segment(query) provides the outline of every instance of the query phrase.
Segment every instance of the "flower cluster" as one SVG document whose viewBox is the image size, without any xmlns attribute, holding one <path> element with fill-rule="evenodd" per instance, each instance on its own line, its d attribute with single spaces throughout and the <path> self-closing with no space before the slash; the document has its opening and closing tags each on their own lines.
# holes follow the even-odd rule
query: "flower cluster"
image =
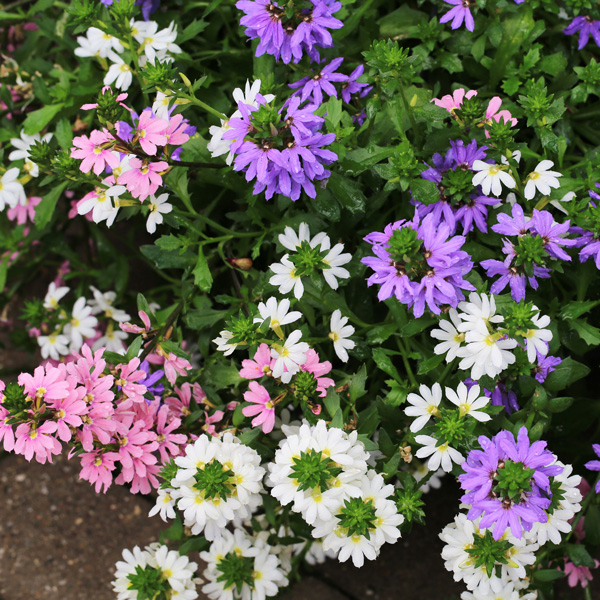
<svg viewBox="0 0 600 600">
<path fill-rule="evenodd" d="M 240 22 L 245 28 L 247 38 L 260 40 L 256 50 L 256 57 L 266 53 L 285 63 L 299 62 L 305 53 L 314 61 L 319 61 L 318 48 L 329 48 L 333 46 L 330 29 L 340 29 L 344 24 L 332 15 L 342 8 L 342 2 L 334 0 L 310 0 L 306 1 L 294 0 L 282 6 L 270 0 L 237 0 L 236 7 L 245 13 Z"/>
<path fill-rule="evenodd" d="M 305 423 L 298 427 L 287 427 L 285 438 L 276 452 L 274 462 L 269 464 L 269 477 L 267 483 L 272 488 L 271 493 L 284 506 L 291 504 L 292 511 L 299 513 L 308 524 L 314 526 L 313 537 L 323 539 L 323 548 L 338 553 L 338 560 L 344 561 L 351 557 L 355 566 L 362 566 L 365 558 L 375 560 L 383 543 L 394 543 L 401 536 L 398 527 L 403 521 L 403 516 L 398 513 L 394 502 L 388 498 L 395 492 L 392 485 L 385 485 L 382 476 L 367 467 L 368 454 L 354 432 L 347 434 L 337 428 L 328 428 L 321 419 L 314 428 Z"/>
<path fill-rule="evenodd" d="M 238 101 L 236 113 L 219 127 L 212 130 L 214 148 L 221 142 L 230 142 L 230 152 L 234 155 L 233 170 L 244 172 L 247 181 L 255 180 L 254 191 L 255 196 L 265 190 L 266 199 L 272 198 L 274 194 L 278 193 L 298 201 L 303 190 L 313 199 L 316 195 L 314 182 L 327 180 L 331 173 L 325 167 L 339 158 L 333 151 L 324 148 L 334 142 L 335 133 L 321 133 L 324 118 L 315 114 L 316 105 L 300 106 L 300 97 L 293 98 L 278 111 L 272 102 L 251 88 L 250 103 L 245 103 L 246 97 Z M 219 147 L 218 154 L 224 153 Z"/>
<path fill-rule="evenodd" d="M 77 450 L 81 466 L 80 478 L 89 481 L 97 491 L 106 491 L 113 481 L 114 473 L 118 466 L 121 470 L 115 480 L 117 484 L 130 484 L 133 493 L 148 493 L 159 485 L 156 475 L 160 468 L 159 463 L 179 455 L 188 438 L 186 434 L 177 432 L 181 425 L 182 415 L 175 404 L 162 402 L 164 387 L 160 382 L 167 367 L 152 371 L 148 362 L 141 363 L 139 357 L 108 367 L 102 348 L 94 353 L 84 344 L 81 356 L 75 356 L 71 362 L 37 367 L 33 374 L 21 373 L 17 383 L 8 384 L 4 389 L 0 408 L 2 423 L 0 434 L 5 450 L 24 455 L 27 460 L 34 458 L 40 463 L 51 462 L 53 456 L 61 452 L 63 442 Z"/>
<path fill-rule="evenodd" d="M 198 580 L 194 576 L 198 567 L 196 563 L 190 562 L 187 556 L 180 554 L 164 545 L 153 543 L 141 550 L 137 545 L 132 551 L 127 549 L 123 550 L 123 560 L 116 563 L 115 579 L 112 584 L 118 600 L 135 600 L 148 597 L 153 593 L 155 597 L 172 598 L 178 597 L 184 600 L 193 600 L 199 597 L 196 591 Z"/>
<path fill-rule="evenodd" d="M 131 48 L 126 36 L 120 38 L 96 27 L 91 27 L 87 30 L 86 35 L 77 38 L 78 46 L 74 51 L 76 56 L 83 57 L 97 57 L 101 59 L 109 59 L 112 63 L 105 74 L 104 81 L 105 86 L 114 84 L 117 89 L 125 91 L 129 89 L 133 81 L 134 70 L 133 55 L 138 66 L 143 66 L 148 62 L 153 64 L 173 61 L 172 55 L 181 53 L 181 49 L 175 42 L 177 38 L 177 26 L 172 22 L 168 28 L 159 30 L 157 21 L 135 21 L 131 19 L 130 37 L 138 43 L 137 48 Z M 124 56 L 125 46 L 129 50 Z"/>
<path fill-rule="evenodd" d="M 461 248 L 466 239 L 462 236 L 451 236 L 451 227 L 446 223 L 438 224 L 434 214 L 429 214 L 421 220 L 417 214 L 412 221 L 401 220 L 388 225 L 383 232 L 373 232 L 364 238 L 370 243 L 375 256 L 363 258 L 361 262 L 375 271 L 367 280 L 369 286 L 375 284 L 379 285 L 378 299 L 382 301 L 394 296 L 401 302 L 412 308 L 416 318 L 424 314 L 425 306 L 435 314 L 440 314 L 442 306 L 456 307 L 464 297 L 462 290 L 475 290 L 474 286 L 464 278 L 472 268 L 473 264 L 468 254 Z"/>
<path fill-rule="evenodd" d="M 473 380 L 478 380 L 484 375 L 494 378 L 516 361 L 514 350 L 520 345 L 525 350 L 529 363 L 541 362 L 548 353 L 548 343 L 552 338 L 552 332 L 547 328 L 551 318 L 539 314 L 539 309 L 531 304 L 521 303 L 507 304 L 504 316 L 496 313 L 496 301 L 493 295 L 471 293 L 468 302 L 461 302 L 458 306 L 458 311 L 450 311 L 450 320 L 440 322 L 442 328 L 431 330 L 431 336 L 441 341 L 434 349 L 435 354 L 445 354 L 448 363 L 457 357 L 461 358 L 458 368 L 471 371 L 470 375 Z"/>
<path fill-rule="evenodd" d="M 539 285 L 536 278 L 550 278 L 551 269 L 546 265 L 552 260 L 561 260 L 570 261 L 571 257 L 563 249 L 574 246 L 579 242 L 563 237 L 569 232 L 570 224 L 569 220 L 557 225 L 549 211 L 534 209 L 532 217 L 527 217 L 519 204 L 514 203 L 511 216 L 501 213 L 497 216 L 498 223 L 492 226 L 493 231 L 505 236 L 502 251 L 506 256 L 503 262 L 493 258 L 480 262 L 489 277 L 501 275 L 491 286 L 491 294 L 499 294 L 509 285 L 513 299 L 518 303 L 525 298 L 527 283 L 536 291 Z"/>
</svg>

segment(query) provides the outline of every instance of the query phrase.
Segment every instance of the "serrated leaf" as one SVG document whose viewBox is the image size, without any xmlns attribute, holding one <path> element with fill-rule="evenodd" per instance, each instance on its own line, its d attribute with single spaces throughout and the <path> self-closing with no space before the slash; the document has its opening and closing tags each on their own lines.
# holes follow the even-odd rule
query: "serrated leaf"
<svg viewBox="0 0 600 600">
<path fill-rule="evenodd" d="M 64 105 L 62 102 L 58 104 L 53 104 L 45 106 L 42 108 L 29 113 L 23 124 L 23 129 L 27 135 L 33 135 L 42 131 L 59 112 L 63 109 Z"/>
<path fill-rule="evenodd" d="M 60 197 L 67 186 L 69 182 L 63 182 L 53 189 L 47 194 L 43 196 L 42 201 L 37 207 L 35 213 L 34 222 L 37 227 L 41 229 L 45 227 L 50 221 L 53 215 L 57 203 Z"/>
<path fill-rule="evenodd" d="M 439 192 L 435 183 L 424 179 L 415 179 L 411 184 L 410 188 L 415 201 L 427 205 L 431 204 L 440 200 Z"/>
</svg>

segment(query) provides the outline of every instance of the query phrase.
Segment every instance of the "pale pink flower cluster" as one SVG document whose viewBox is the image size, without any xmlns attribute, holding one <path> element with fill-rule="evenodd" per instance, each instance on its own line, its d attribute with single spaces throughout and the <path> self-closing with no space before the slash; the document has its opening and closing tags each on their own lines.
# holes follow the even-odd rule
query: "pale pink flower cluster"
<svg viewBox="0 0 600 600">
<path fill-rule="evenodd" d="M 24 455 L 27 460 L 34 458 L 41 463 L 52 462 L 52 457 L 62 451 L 63 442 L 69 446 L 69 457 L 76 452 L 81 463 L 80 477 L 94 485 L 96 492 L 106 491 L 111 484 L 130 484 L 132 493 L 147 493 L 159 487 L 157 476 L 162 464 L 181 454 L 191 437 L 181 431 L 182 420 L 187 416 L 192 396 L 199 405 L 205 397 L 200 387 L 186 383 L 175 389 L 176 396 L 163 400 L 152 393 L 150 379 L 155 383 L 165 373 L 159 370 L 152 375 L 140 368 L 139 357 L 108 369 L 103 348 L 94 352 L 85 344 L 80 355 L 72 362 L 55 366 L 48 364 L 36 368 L 33 374 L 21 373 L 17 383 L 23 387 L 26 411 L 15 416 L 19 422 L 8 424 L 13 417 L 0 402 L 0 440 L 5 450 Z"/>
<path fill-rule="evenodd" d="M 122 196 L 128 192 L 132 198 L 143 202 L 149 197 L 153 196 L 162 185 L 164 174 L 170 170 L 170 161 L 178 161 L 181 148 L 195 131 L 181 114 L 172 115 L 163 111 L 160 119 L 151 108 L 146 108 L 138 117 L 129 109 L 133 116 L 133 127 L 123 121 L 118 122 L 113 130 L 93 130 L 89 135 L 75 136 L 70 156 L 81 160 L 80 168 L 83 173 L 92 172 L 103 179 L 97 186 L 74 204 L 70 217 L 76 214 L 85 215 L 96 223 L 106 221 L 107 226 L 111 226 L 115 219 L 121 206 L 136 204 Z M 160 212 L 169 212 L 170 208 L 165 205 Z M 116 98 L 122 100 L 127 95 L 121 94 Z M 95 105 L 83 105 L 92 109 Z M 160 208 L 151 206 L 150 211 Z"/>
<path fill-rule="evenodd" d="M 514 127 L 518 121 L 511 114 L 508 110 L 499 110 L 503 100 L 497 95 L 490 100 L 486 109 L 485 117 L 481 124 L 484 127 L 491 125 L 493 121 L 499 122 L 502 120 Z M 467 91 L 463 88 L 459 88 L 450 95 L 446 95 L 439 99 L 435 98 L 431 100 L 435 105 L 445 109 L 454 116 L 456 110 L 460 109 L 465 99 L 469 99 L 477 95 L 478 91 L 474 90 Z M 485 129 L 485 136 L 489 137 L 488 129 Z"/>
</svg>

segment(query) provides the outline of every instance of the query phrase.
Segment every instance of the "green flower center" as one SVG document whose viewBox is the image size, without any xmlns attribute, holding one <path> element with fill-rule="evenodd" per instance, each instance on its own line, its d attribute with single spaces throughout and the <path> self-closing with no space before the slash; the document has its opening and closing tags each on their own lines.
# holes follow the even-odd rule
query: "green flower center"
<svg viewBox="0 0 600 600">
<path fill-rule="evenodd" d="M 298 483 L 298 489 L 302 491 L 309 490 L 314 490 L 321 491 L 329 489 L 334 483 L 334 479 L 343 471 L 338 465 L 320 451 L 310 450 L 306 452 L 302 452 L 299 458 L 293 458 L 292 476 Z"/>
<path fill-rule="evenodd" d="M 439 188 L 442 195 L 447 201 L 454 205 L 460 203 L 469 204 L 471 201 L 470 194 L 474 192 L 474 187 L 472 183 L 473 173 L 470 169 L 460 167 L 455 170 L 449 170 L 444 173 Z"/>
<path fill-rule="evenodd" d="M 134 574 L 133 572 L 126 578 L 129 580 L 128 589 L 137 591 L 137 600 L 170 600 L 170 595 L 171 587 L 161 570 L 150 566 L 143 567 L 137 564 Z"/>
<path fill-rule="evenodd" d="M 495 541 L 490 531 L 486 530 L 484 534 L 478 533 L 474 534 L 474 541 L 472 547 L 465 549 L 470 556 L 470 563 L 476 568 L 485 567 L 488 577 L 491 577 L 497 564 L 508 564 L 510 551 L 512 545 L 507 541 L 502 539 Z"/>
<path fill-rule="evenodd" d="M 237 593 L 241 594 L 243 585 L 245 582 L 250 588 L 254 588 L 254 559 L 251 557 L 246 557 L 239 555 L 234 552 L 231 552 L 218 562 L 217 569 L 221 572 L 216 581 L 224 582 L 224 588 L 229 589 L 235 586 Z"/>
<path fill-rule="evenodd" d="M 536 469 L 527 468 L 522 462 L 514 462 L 508 459 L 498 465 L 496 480 L 494 491 L 499 497 L 507 498 L 512 501 L 519 501 L 522 494 L 531 491 L 531 479 Z"/>
<path fill-rule="evenodd" d="M 194 477 L 196 483 L 193 485 L 194 489 L 204 492 L 204 498 L 209 499 L 225 499 L 231 495 L 234 485 L 234 475 L 232 471 L 221 464 L 220 462 L 213 460 L 197 471 Z"/>
<path fill-rule="evenodd" d="M 296 277 L 308 276 L 313 272 L 317 270 L 321 270 L 327 267 L 323 260 L 325 253 L 319 250 L 320 244 L 313 248 L 308 242 L 303 241 L 296 249 L 294 254 L 290 255 L 290 261 L 296 266 L 295 273 Z"/>
<path fill-rule="evenodd" d="M 363 536 L 370 540 L 370 533 L 374 531 L 377 520 L 374 503 L 372 499 L 352 498 L 345 501 L 344 505 L 340 510 L 337 516 L 339 520 L 339 527 L 345 532 L 348 537 L 359 536 Z"/>
</svg>

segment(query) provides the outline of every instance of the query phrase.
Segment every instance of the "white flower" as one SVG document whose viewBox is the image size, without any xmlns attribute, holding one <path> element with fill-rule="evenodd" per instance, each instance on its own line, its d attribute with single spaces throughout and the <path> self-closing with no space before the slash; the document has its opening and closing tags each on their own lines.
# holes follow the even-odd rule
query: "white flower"
<svg viewBox="0 0 600 600">
<path fill-rule="evenodd" d="M 485 407 L 489 402 L 489 398 L 481 395 L 481 386 L 475 385 L 468 389 L 462 381 L 458 386 L 456 392 L 448 387 L 445 388 L 446 396 L 452 403 L 459 407 L 461 416 L 468 415 L 480 422 L 485 422 L 490 420 L 492 416 L 478 409 Z"/>
<path fill-rule="evenodd" d="M 560 200 L 550 200 L 549 204 L 553 206 L 565 214 L 568 214 L 568 211 L 561 204 L 566 203 L 572 201 L 576 196 L 575 192 L 569 192 L 563 196 Z"/>
<path fill-rule="evenodd" d="M 237 118 L 241 117 L 241 112 L 237 109 L 228 120 L 221 119 L 221 126 L 211 126 L 208 131 L 211 135 L 211 139 L 207 145 L 207 149 L 213 158 L 224 154 L 229 153 L 226 159 L 226 164 L 231 165 L 234 155 L 230 151 L 230 147 L 234 140 L 223 140 L 223 134 L 230 129 L 228 122 L 233 118 Z M 240 102 L 254 107 L 258 107 L 257 96 L 260 93 L 261 79 L 256 79 L 252 85 L 246 80 L 245 91 L 237 87 L 233 92 L 233 97 L 236 103 Z M 263 96 L 268 104 L 276 97 L 270 93 Z"/>
<path fill-rule="evenodd" d="M 270 269 L 275 274 L 269 279 L 269 283 L 275 286 L 279 286 L 279 293 L 284 294 L 288 294 L 293 288 L 294 295 L 297 299 L 301 298 L 304 292 L 304 286 L 300 277 L 296 275 L 296 267 L 289 259 L 289 255 L 285 254 L 281 259 L 281 263 L 274 263 L 270 265 Z"/>
<path fill-rule="evenodd" d="M 349 434 L 338 428 L 327 428 L 325 421 L 321 420 L 314 426 L 309 426 L 306 422 L 294 433 L 288 434 L 276 452 L 274 461 L 268 465 L 270 471 L 267 484 L 272 487 L 271 493 L 283 506 L 292 503 L 292 510 L 301 514 L 307 523 L 312 524 L 319 520 L 323 522 L 330 520 L 342 501 L 358 493 L 357 482 L 367 470 L 367 460 L 369 456 L 362 443 L 358 440 L 356 430 Z M 320 484 L 312 488 L 309 481 L 304 481 L 302 465 L 306 461 L 311 461 L 320 473 Z"/>
<path fill-rule="evenodd" d="M 45 359 L 50 358 L 54 360 L 59 360 L 61 355 L 66 357 L 69 353 L 69 338 L 65 335 L 55 332 L 47 336 L 40 336 L 36 339 L 41 350 L 41 356 Z"/>
<path fill-rule="evenodd" d="M 131 86 L 133 79 L 133 74 L 130 66 L 124 62 L 122 58 L 113 52 L 109 52 L 108 57 L 113 63 L 109 68 L 105 76 L 103 81 L 105 85 L 110 85 L 114 83 L 116 88 L 125 91 Z"/>
<path fill-rule="evenodd" d="M 338 288 L 338 283 L 336 278 L 341 279 L 345 279 L 349 278 L 350 274 L 347 269 L 346 269 L 341 266 L 347 263 L 351 260 L 352 256 L 350 253 L 341 253 L 344 248 L 344 244 L 338 243 L 323 257 L 323 262 L 326 266 L 322 268 L 322 272 L 325 279 L 329 286 L 334 290 Z"/>
<path fill-rule="evenodd" d="M 117 353 L 122 353 L 124 349 L 124 341 L 128 337 L 127 333 L 118 329 L 115 330 L 110 323 L 104 335 L 99 338 L 94 342 L 93 349 L 94 350 L 104 347 L 108 350 Z"/>
<path fill-rule="evenodd" d="M 150 553 L 135 546 L 132 551 L 124 549 L 122 553 L 124 561 L 118 561 L 116 564 L 116 571 L 115 575 L 116 579 L 112 584 L 117 596 L 118 600 L 136 600 L 138 596 L 137 590 L 131 588 L 129 576 L 135 574 L 137 568 L 145 569 L 149 565 L 148 563 L 151 557 Z"/>
<path fill-rule="evenodd" d="M 293 311 L 289 312 L 290 304 L 289 299 L 282 299 L 279 303 L 275 297 L 271 297 L 264 303 L 262 302 L 258 304 L 258 310 L 261 317 L 255 317 L 253 323 L 263 323 L 266 319 L 270 319 L 270 328 L 276 331 L 280 330 L 281 326 L 295 322 L 302 317 L 302 313 L 298 311 Z"/>
<path fill-rule="evenodd" d="M 225 356 L 232 354 L 238 345 L 238 343 L 230 343 L 231 338 L 233 337 L 233 333 L 227 330 L 223 330 L 218 334 L 221 336 L 211 340 L 218 345 L 217 350 L 223 352 Z"/>
<path fill-rule="evenodd" d="M 495 314 L 496 308 L 494 295 L 479 294 L 472 292 L 469 296 L 469 302 L 463 301 L 459 303 L 458 308 L 462 311 L 458 316 L 461 322 L 455 323 L 459 331 L 466 332 L 471 328 L 471 324 L 476 324 L 483 321 L 486 325 L 491 324 L 497 324 L 503 322 L 503 316 Z"/>
<path fill-rule="evenodd" d="M 434 383 L 431 389 L 422 383 L 419 388 L 420 396 L 414 393 L 410 393 L 407 397 L 407 401 L 410 405 L 404 411 L 407 416 L 412 417 L 418 417 L 410 424 L 410 431 L 417 432 L 423 428 L 434 414 L 439 414 L 438 407 L 442 398 L 442 390 L 439 383 Z"/>
<path fill-rule="evenodd" d="M 138 22 L 134 23 L 137 33 L 133 36 L 142 47 L 148 60 L 154 63 L 158 51 L 170 49 L 171 53 L 178 33 L 172 22 L 169 28 L 158 31 L 158 23 L 149 20 L 143 27 L 139 27 Z"/>
<path fill-rule="evenodd" d="M 173 208 L 167 201 L 169 196 L 166 192 L 157 197 L 153 195 L 150 196 L 149 205 L 149 212 L 146 225 L 147 231 L 152 234 L 155 233 L 157 225 L 163 223 L 163 214 L 167 214 L 171 212 Z"/>
<path fill-rule="evenodd" d="M 435 472 L 423 486 L 419 488 L 424 494 L 428 493 L 432 489 L 439 489 L 442 483 L 441 479 L 446 473 L 440 468 Z M 431 472 L 423 462 L 415 465 L 415 470 L 412 474 L 416 481 L 419 482 Z M 396 487 L 400 487 L 399 482 Z"/>
<path fill-rule="evenodd" d="M 287 586 L 288 582 L 279 555 L 281 551 L 279 546 L 271 546 L 260 537 L 260 533 L 251 537 L 242 529 L 236 528 L 233 533 L 224 529 L 221 538 L 214 541 L 208 550 L 200 553 L 200 558 L 208 565 L 203 574 L 207 582 L 201 590 L 212 600 L 261 600 L 278 594 L 279 588 Z M 250 583 L 247 579 L 248 575 L 253 579 Z"/>
<path fill-rule="evenodd" d="M 87 194 L 78 205 L 77 210 L 79 215 L 84 215 L 92 211 L 92 218 L 95 223 L 99 223 L 110 218 L 114 212 L 113 202 L 122 194 L 126 191 L 125 186 L 119 185 L 115 185 L 108 188 L 100 187 L 96 187 L 94 191 Z M 111 223 L 115 220 L 113 216 Z"/>
<path fill-rule="evenodd" d="M 191 528 L 194 535 L 202 534 L 209 540 L 220 538 L 228 522 L 249 517 L 251 513 L 261 502 L 262 480 L 266 471 L 260 465 L 261 459 L 256 451 L 244 445 L 229 433 L 225 433 L 222 438 L 213 437 L 202 434 L 194 443 L 186 446 L 184 455 L 174 458 L 178 469 L 175 480 L 177 484 L 171 495 L 177 498 L 177 508 L 183 513 L 185 525 Z"/>
<path fill-rule="evenodd" d="M 70 288 L 65 286 L 57 287 L 55 283 L 51 282 L 43 302 L 43 307 L 50 310 L 54 310 L 58 308 L 60 300 L 69 292 Z"/>
<path fill-rule="evenodd" d="M 114 307 L 113 304 L 116 297 L 116 292 L 112 291 L 102 292 L 93 286 L 90 286 L 90 290 L 92 291 L 94 298 L 88 301 L 88 305 L 92 308 L 92 314 L 97 314 L 104 313 L 104 316 L 118 322 L 123 322 L 127 321 L 131 318 L 130 315 L 123 310 Z"/>
<path fill-rule="evenodd" d="M 543 160 L 538 165 L 529 175 L 524 192 L 525 198 L 529 200 L 534 198 L 537 189 L 542 195 L 547 195 L 551 193 L 551 188 L 556 188 L 560 187 L 560 183 L 557 178 L 562 177 L 561 173 L 548 170 L 554 165 L 553 161 L 547 160 Z"/>
<path fill-rule="evenodd" d="M 343 502 L 340 501 L 339 506 L 332 518 L 318 523 L 313 531 L 313 538 L 323 538 L 323 549 L 338 552 L 338 560 L 343 562 L 351 557 L 355 567 L 363 566 L 365 557 L 370 560 L 375 560 L 383 543 L 395 543 L 400 536 L 399 526 L 405 521 L 403 515 L 399 514 L 394 501 L 388 498 L 394 493 L 394 486 L 385 483 L 382 476 L 370 469 L 361 479 L 359 486 L 359 494 Z M 368 537 L 361 533 L 365 524 L 369 533 Z M 347 519 L 355 515 L 355 519 Z"/>
<path fill-rule="evenodd" d="M 294 252 L 302 243 L 307 242 L 313 249 L 320 245 L 322 250 L 327 250 L 330 246 L 330 241 L 327 235 L 323 232 L 318 233 L 311 240 L 309 226 L 304 222 L 299 225 L 298 233 L 291 227 L 287 226 L 284 230 L 284 232 L 278 236 L 279 242 L 287 249 Z"/>
<path fill-rule="evenodd" d="M 484 194 L 489 196 L 490 192 L 496 196 L 500 195 L 502 191 L 502 184 L 508 188 L 513 189 L 516 185 L 514 178 L 501 167 L 495 164 L 490 164 L 479 160 L 475 160 L 472 166 L 472 170 L 477 172 L 473 177 L 472 182 L 474 186 L 481 185 Z"/>
<path fill-rule="evenodd" d="M 96 332 L 95 328 L 99 322 L 92 314 L 92 307 L 88 306 L 84 297 L 80 297 L 74 304 L 70 321 L 64 326 L 64 334 L 71 338 L 71 353 L 78 352 L 83 344 L 84 338 L 91 338 L 95 336 Z"/>
<path fill-rule="evenodd" d="M 17 148 L 9 154 L 8 158 L 10 161 L 25 160 L 25 170 L 33 177 L 37 177 L 39 174 L 39 168 L 37 164 L 29 160 L 29 151 L 32 145 L 41 142 L 47 142 L 51 139 L 53 134 L 49 133 L 41 137 L 40 134 L 28 135 L 21 129 L 20 138 L 12 138 L 10 141 L 12 146 Z"/>
<path fill-rule="evenodd" d="M 550 323 L 550 317 L 545 315 L 538 314 L 531 319 L 537 329 L 528 329 L 525 335 L 526 343 L 527 355 L 529 362 L 536 363 L 537 359 L 537 353 L 546 356 L 548 352 L 548 343 L 552 340 L 553 334 L 549 329 L 545 329 Z M 532 307 L 537 310 L 537 307 Z"/>
<path fill-rule="evenodd" d="M 445 361 L 450 362 L 456 358 L 459 349 L 464 341 L 464 333 L 457 330 L 462 321 L 455 308 L 450 308 L 449 312 L 450 320 L 439 320 L 440 329 L 435 329 L 430 332 L 431 337 L 442 341 L 433 348 L 436 355 L 446 354 Z"/>
<path fill-rule="evenodd" d="M 436 471 L 441 466 L 446 473 L 452 471 L 452 463 L 461 464 L 466 460 L 457 450 L 453 448 L 446 442 L 438 446 L 438 440 L 428 435 L 420 435 L 415 438 L 416 442 L 423 447 L 416 452 L 416 457 L 421 458 L 430 457 L 427 464 L 429 470 Z"/>
<path fill-rule="evenodd" d="M 7 204 L 10 208 L 14 208 L 19 204 L 26 205 L 27 201 L 26 195 L 22 184 L 18 181 L 19 175 L 19 169 L 15 167 L 14 168 L 8 169 L 0 179 L 0 210 L 3 210 Z"/>
<path fill-rule="evenodd" d="M 283 345 L 277 344 L 273 344 L 271 351 L 271 357 L 276 360 L 272 368 L 274 378 L 281 378 L 282 382 L 287 383 L 291 380 L 292 375 L 295 374 L 306 361 L 306 353 L 309 349 L 309 345 L 305 342 L 300 342 L 302 335 L 301 330 L 294 330 L 285 341 Z"/>
<path fill-rule="evenodd" d="M 346 363 L 349 358 L 347 350 L 353 349 L 355 346 L 355 342 L 347 338 L 354 334 L 355 330 L 353 326 L 347 325 L 348 321 L 348 317 L 343 317 L 340 310 L 336 309 L 332 314 L 330 321 L 330 330 L 329 337 L 333 342 L 335 351 L 339 359 Z"/>
<path fill-rule="evenodd" d="M 151 517 L 159 513 L 161 519 L 166 522 L 170 519 L 174 519 L 177 516 L 174 509 L 175 505 L 175 500 L 172 495 L 173 491 L 172 489 L 164 489 L 160 488 L 157 493 L 156 505 L 150 510 L 149 515 Z"/>
<path fill-rule="evenodd" d="M 160 570 L 172 589 L 182 592 L 187 588 L 193 577 L 198 566 L 195 562 L 190 562 L 187 556 L 179 554 L 177 550 L 169 550 L 166 545 L 161 545 L 156 548 L 154 556 L 150 560 L 151 564 Z"/>
<path fill-rule="evenodd" d="M 152 106 L 152 111 L 158 118 L 163 119 L 169 119 L 170 113 L 170 109 L 169 107 L 174 96 L 168 96 L 162 92 L 158 91 L 157 92 L 156 98 Z M 172 107 L 177 106 L 178 102 L 176 100 Z"/>
<path fill-rule="evenodd" d="M 96 56 L 106 58 L 113 51 L 118 53 L 123 51 L 123 47 L 120 41 L 116 38 L 95 27 L 90 27 L 86 33 L 87 38 L 81 36 L 76 39 L 79 45 L 74 51 L 75 55 L 81 57 L 91 57 Z"/>
</svg>

